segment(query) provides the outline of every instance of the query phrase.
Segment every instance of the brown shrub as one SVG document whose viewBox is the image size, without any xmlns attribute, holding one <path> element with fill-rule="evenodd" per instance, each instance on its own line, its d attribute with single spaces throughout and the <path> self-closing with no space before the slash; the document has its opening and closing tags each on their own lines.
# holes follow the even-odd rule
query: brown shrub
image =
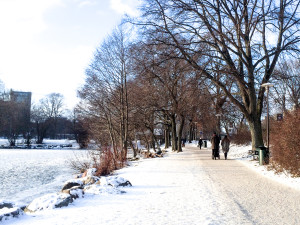
<svg viewBox="0 0 300 225">
<path fill-rule="evenodd" d="M 95 175 L 98 176 L 105 176 L 110 174 L 115 170 L 122 168 L 125 165 L 126 159 L 127 161 L 126 157 L 122 157 L 122 152 L 118 151 L 119 150 L 113 151 L 112 151 L 110 147 L 106 147 L 98 150 L 89 150 L 86 157 L 83 157 L 86 159 L 81 159 L 79 156 L 75 155 L 75 159 L 68 162 L 71 168 L 80 173 L 82 173 L 88 169 L 91 168 L 96 168 L 97 170 Z M 125 154 L 123 151 L 123 155 Z"/>
<path fill-rule="evenodd" d="M 300 121 L 300 111 L 299 109 L 290 113 L 286 113 L 283 121 L 276 121 L 272 124 L 270 134 L 270 140 L 271 162 L 271 166 L 279 172 L 285 170 L 289 172 L 294 176 L 300 177 L 300 125 L 299 127 Z"/>
<path fill-rule="evenodd" d="M 125 162 L 126 159 L 123 159 L 119 153 L 118 155 L 116 150 L 116 152 L 114 152 L 108 147 L 106 147 L 100 150 L 98 154 L 93 157 L 93 167 L 97 169 L 95 176 L 103 176 L 110 175 L 113 171 L 121 168 L 124 166 Z"/>
<path fill-rule="evenodd" d="M 249 128 L 245 125 L 244 124 L 240 126 L 237 132 L 238 133 L 231 136 L 231 141 L 236 144 L 239 145 L 245 145 L 251 143 L 251 134 Z"/>
</svg>

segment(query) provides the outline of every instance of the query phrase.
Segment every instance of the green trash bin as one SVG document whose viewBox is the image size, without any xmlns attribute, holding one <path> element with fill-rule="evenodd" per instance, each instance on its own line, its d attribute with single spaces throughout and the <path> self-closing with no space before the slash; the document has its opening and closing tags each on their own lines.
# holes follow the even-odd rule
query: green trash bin
<svg viewBox="0 0 300 225">
<path fill-rule="evenodd" d="M 259 165 L 264 165 L 264 160 L 265 150 L 259 149 Z"/>
<path fill-rule="evenodd" d="M 267 150 L 266 152 L 267 148 L 263 146 L 259 146 L 256 150 L 258 150 L 259 160 L 259 165 L 263 165 L 266 164 Z"/>
</svg>

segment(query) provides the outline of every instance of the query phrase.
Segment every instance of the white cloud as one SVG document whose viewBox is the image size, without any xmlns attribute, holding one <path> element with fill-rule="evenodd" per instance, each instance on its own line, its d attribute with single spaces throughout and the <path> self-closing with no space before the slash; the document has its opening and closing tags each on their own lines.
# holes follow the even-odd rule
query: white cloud
<svg viewBox="0 0 300 225">
<path fill-rule="evenodd" d="M 87 0 L 82 0 L 84 1 L 80 1 L 79 6 L 80 7 L 91 6 L 96 4 L 96 2 L 95 1 Z"/>
<path fill-rule="evenodd" d="M 38 54 L 39 46 L 35 44 L 37 35 L 44 31 L 47 27 L 43 17 L 44 13 L 49 9 L 60 4 L 61 0 L 42 0 L 44 1 L 36 0 L 0 0 L 0 29 L 1 33 L 0 38 L 0 76 L 11 74 L 11 71 L 18 70 L 24 71 L 34 60 L 29 61 L 32 55 Z"/>
<path fill-rule="evenodd" d="M 44 1 L 36 0 L 0 0 L 0 29 L 7 31 L 1 36 L 10 40 L 12 38 L 21 36 L 25 38 L 30 38 L 34 35 L 42 31 L 46 28 L 45 24 L 43 20 L 43 15 L 46 10 L 61 3 L 61 0 L 42 0 Z"/>
<path fill-rule="evenodd" d="M 111 8 L 120 14 L 127 14 L 131 16 L 136 16 L 138 15 L 138 11 L 137 11 L 136 7 L 139 3 L 139 1 L 137 0 L 110 0 L 111 6 Z"/>
<path fill-rule="evenodd" d="M 44 97 L 47 94 L 54 92 L 60 93 L 65 96 L 67 102 L 71 105 L 76 101 L 76 90 L 79 85 L 83 83 L 85 70 L 89 63 L 93 55 L 95 48 L 99 43 L 121 18 L 121 14 L 126 13 L 130 14 L 134 13 L 134 4 L 138 0 L 133 0 L 119 1 L 120 5 L 115 0 L 113 5 L 111 0 L 102 1 L 98 0 L 0 0 L 0 80 L 2 80 L 6 88 L 23 91 L 32 91 L 34 100 Z M 97 14 L 100 9 L 104 14 Z"/>
</svg>

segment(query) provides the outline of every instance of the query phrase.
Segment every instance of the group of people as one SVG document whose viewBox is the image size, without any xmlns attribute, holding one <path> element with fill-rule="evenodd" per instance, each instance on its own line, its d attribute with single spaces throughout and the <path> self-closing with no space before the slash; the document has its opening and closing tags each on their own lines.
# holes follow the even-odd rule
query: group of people
<svg viewBox="0 0 300 225">
<path fill-rule="evenodd" d="M 219 158 L 220 159 L 219 151 L 220 139 L 218 135 L 214 132 L 212 137 L 211 140 L 212 158 L 213 159 Z M 222 150 L 224 154 L 225 160 L 227 160 L 227 156 L 229 151 L 230 141 L 226 134 L 223 139 L 221 141 Z M 200 151 L 203 143 L 203 141 L 200 137 L 198 144 L 198 146 L 200 147 Z"/>
<path fill-rule="evenodd" d="M 212 137 L 211 140 L 212 158 L 213 159 L 219 158 L 220 160 L 219 149 L 220 139 L 218 135 L 214 132 Z M 224 154 L 225 160 L 227 160 L 227 155 L 229 151 L 230 141 L 226 134 L 221 142 L 222 150 Z"/>
</svg>

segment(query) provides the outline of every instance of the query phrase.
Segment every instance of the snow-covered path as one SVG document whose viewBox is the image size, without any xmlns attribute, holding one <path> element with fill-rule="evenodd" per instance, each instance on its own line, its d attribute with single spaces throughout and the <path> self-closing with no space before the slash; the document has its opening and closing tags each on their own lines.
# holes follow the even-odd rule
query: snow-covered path
<svg viewBox="0 0 300 225">
<path fill-rule="evenodd" d="M 4 222 L 4 224 L 28 224 L 32 225 L 49 224 L 53 225 L 112 224 L 116 225 L 131 224 L 142 225 L 159 224 L 163 225 L 167 224 L 174 225 L 208 224 L 213 225 L 222 224 L 258 224 L 281 224 L 300 224 L 300 192 L 262 176 L 235 160 L 211 160 L 211 150 L 200 150 L 194 147 L 184 148 L 184 153 L 169 153 L 168 157 L 144 160 L 134 166 L 118 170 L 118 175 L 128 179 L 134 186 L 123 189 L 128 193 L 123 194 L 89 195 L 82 199 L 78 199 L 71 205 L 66 208 L 44 211 L 30 215 L 24 215 L 17 219 L 12 219 Z"/>
<path fill-rule="evenodd" d="M 244 218 L 245 224 L 287 224 L 300 224 L 300 191 L 284 185 L 258 173 L 244 166 L 240 161 L 234 160 L 211 160 L 210 151 L 208 156 L 205 152 L 200 152 L 200 165 L 208 176 L 210 180 L 217 187 L 225 202 L 230 205 L 227 210 L 234 214 L 233 218 L 237 217 Z"/>
</svg>

